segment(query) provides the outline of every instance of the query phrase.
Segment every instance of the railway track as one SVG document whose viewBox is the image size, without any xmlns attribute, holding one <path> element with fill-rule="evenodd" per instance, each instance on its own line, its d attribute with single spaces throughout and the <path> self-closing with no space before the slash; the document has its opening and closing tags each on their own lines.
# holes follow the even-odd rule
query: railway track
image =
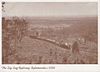
<svg viewBox="0 0 100 72">
<path fill-rule="evenodd" d="M 39 40 L 48 42 L 58 46 L 64 49 L 70 49 L 68 46 L 63 43 L 63 44 L 54 40 L 49 39 L 42 37 L 30 36 L 29 37 L 33 39 L 38 39 Z"/>
</svg>

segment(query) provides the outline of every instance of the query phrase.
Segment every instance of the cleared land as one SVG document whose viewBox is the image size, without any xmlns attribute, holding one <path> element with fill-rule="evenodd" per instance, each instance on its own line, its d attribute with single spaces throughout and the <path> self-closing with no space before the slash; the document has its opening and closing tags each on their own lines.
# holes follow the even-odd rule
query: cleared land
<svg viewBox="0 0 100 72">
<path fill-rule="evenodd" d="M 98 62 L 98 46 L 97 48 L 98 43 L 97 42 L 98 38 L 97 24 L 97 17 L 63 17 L 59 18 L 45 17 L 39 17 L 35 18 L 31 17 L 21 18 L 16 17 L 14 18 L 3 18 L 3 28 L 2 26 L 3 32 L 2 40 L 3 38 L 3 56 L 2 60 L 3 64 L 97 64 Z M 79 53 L 74 54 L 72 51 L 72 46 L 75 41 L 79 42 L 78 43 Z M 68 45 L 71 45 L 69 49 L 62 47 L 64 46 L 59 46 L 62 45 L 67 46 L 66 43 L 68 43 Z M 41 39 L 42 38 L 44 38 L 48 40 L 48 41 Z M 56 42 L 61 45 L 58 45 L 54 42 Z M 29 37 L 31 36 L 35 36 L 33 38 Z M 54 44 L 52 43 L 51 42 L 51 41 L 55 43 Z M 38 36 L 40 39 L 37 39 Z"/>
</svg>

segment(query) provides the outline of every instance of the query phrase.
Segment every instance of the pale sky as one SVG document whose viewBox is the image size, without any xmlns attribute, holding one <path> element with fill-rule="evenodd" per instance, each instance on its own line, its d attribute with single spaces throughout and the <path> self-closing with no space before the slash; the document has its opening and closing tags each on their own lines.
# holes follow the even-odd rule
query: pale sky
<svg viewBox="0 0 100 72">
<path fill-rule="evenodd" d="M 32 3 L 28 2 L 24 3 L 26 2 L 7 2 L 5 5 L 5 12 L 3 12 L 3 16 L 93 16 L 97 15 L 97 11 L 98 13 L 97 8 L 98 10 L 97 5 L 97 3 L 95 2 L 89 2 L 91 3 L 87 2 L 82 2 L 84 3 L 80 2 L 39 2 L 41 3 L 35 2 Z"/>
</svg>

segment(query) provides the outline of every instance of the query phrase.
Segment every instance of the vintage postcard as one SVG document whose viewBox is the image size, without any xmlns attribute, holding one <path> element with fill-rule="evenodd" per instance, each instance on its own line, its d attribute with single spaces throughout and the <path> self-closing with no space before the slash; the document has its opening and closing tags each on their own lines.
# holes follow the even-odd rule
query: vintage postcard
<svg viewBox="0 0 100 72">
<path fill-rule="evenodd" d="M 89 1 L 83 2 L 79 1 L 75 2 L 36 2 L 12 2 L 2 1 L 1 4 L 2 8 L 1 10 L 2 12 L 1 23 L 2 29 L 1 27 L 2 38 L 1 36 L 2 45 L 1 64 L 4 65 L 38 65 L 42 66 L 42 64 L 45 65 L 55 65 L 55 64 L 59 66 L 60 65 L 85 65 L 89 64 L 90 66 L 94 64 L 96 65 L 100 64 L 98 62 L 99 53 L 98 52 L 98 2 L 94 1 L 95 2 Z M 53 66 L 51 67 L 48 68 L 54 69 L 57 67 Z M 7 69 L 6 67 L 2 67 L 2 69 Z M 8 68 L 15 69 L 11 67 L 10 67 Z M 99 72 L 97 71 L 99 70 L 95 71 L 93 72 Z M 65 71 L 60 71 L 63 72 L 67 72 Z M 84 71 L 80 71 L 78 72 L 82 72 Z M 46 71 L 49 72 L 49 71 L 50 70 Z M 87 72 L 89 72 L 88 69 Z M 29 68 L 24 68 L 27 69 Z M 30 71 L 25 71 L 28 72 Z"/>
</svg>

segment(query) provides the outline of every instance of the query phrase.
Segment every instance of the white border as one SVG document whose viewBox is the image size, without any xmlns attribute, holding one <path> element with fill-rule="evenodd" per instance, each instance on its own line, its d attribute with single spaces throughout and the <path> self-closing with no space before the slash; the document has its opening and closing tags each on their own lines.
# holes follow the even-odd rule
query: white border
<svg viewBox="0 0 100 72">
<path fill-rule="evenodd" d="M 100 64 L 100 1 L 98 1 L 98 64 Z"/>
<path fill-rule="evenodd" d="M 99 0 L 3 0 L 1 1 L 10 2 L 97 2 Z"/>
<path fill-rule="evenodd" d="M 33 65 L 27 64 L 28 65 L 24 64 L 19 65 L 15 64 L 11 65 L 10 64 L 6 65 L 8 64 L 4 65 L 6 64 L 2 65 L 1 62 L 1 60 L 2 58 L 0 58 L 0 63 L 1 67 L 0 68 L 0 72 L 34 72 L 32 71 L 37 72 L 100 72 L 100 41 L 99 43 L 100 39 L 99 36 L 100 38 L 100 32 L 99 34 L 100 28 L 100 24 L 99 26 L 100 21 L 98 21 L 98 59 L 98 64 L 79 64 L 81 65 L 75 64 L 65 64 L 67 65 L 63 64 L 58 65 L 60 64 L 52 64 L 54 65 L 50 64 L 45 64 L 47 65 L 43 64 L 38 65 L 40 64 L 31 64 Z M 9 66 L 13 67 L 14 66 L 29 66 L 27 67 L 34 66 L 44 66 L 45 67 L 54 66 L 57 68 L 54 70 L 47 70 L 49 69 L 45 70 L 33 70 L 27 71 L 29 70 L 21 70 L 23 71 L 17 70 L 8 71 L 10 70 L 1 70 L 2 66 L 7 66 L 5 67 Z M 98 6 L 99 8 L 100 7 L 99 0 L 3 0 L 1 1 L 10 2 L 98 2 Z M 2 27 L 1 29 L 2 25 L 1 22 L 1 18 L 0 19 L 0 57 L 3 57 L 2 56 Z M 98 7 L 98 20 L 100 19 L 100 10 Z M 1 11 L 1 3 L 0 6 L 0 17 L 2 16 Z"/>
</svg>

